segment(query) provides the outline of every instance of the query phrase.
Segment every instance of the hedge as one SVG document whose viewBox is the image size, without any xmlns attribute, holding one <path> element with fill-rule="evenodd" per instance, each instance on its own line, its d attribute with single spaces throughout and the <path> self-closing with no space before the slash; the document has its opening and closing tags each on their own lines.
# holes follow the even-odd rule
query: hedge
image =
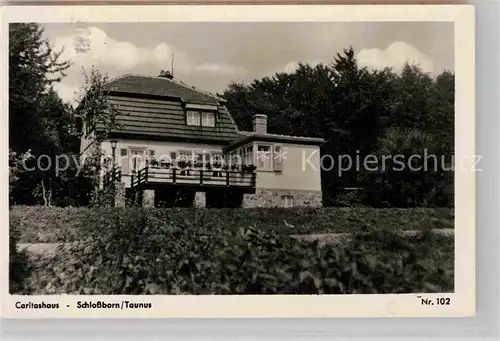
<svg viewBox="0 0 500 341">
<path fill-rule="evenodd" d="M 17 226 L 12 226 L 9 230 L 9 283 L 10 281 L 9 290 L 10 293 L 24 292 L 24 291 L 29 290 L 29 285 L 26 284 L 26 281 L 30 276 L 33 270 L 33 264 L 31 261 L 27 252 L 23 250 L 17 250 L 17 246 L 20 234 L 18 230 Z"/>
<path fill-rule="evenodd" d="M 316 242 L 302 242 L 270 229 L 263 229 L 248 221 L 238 227 L 227 228 L 201 211 L 192 211 L 190 219 L 174 222 L 164 218 L 160 211 L 155 214 L 147 210 L 109 209 L 96 211 L 87 215 L 73 235 L 77 242 L 59 251 L 54 258 L 39 260 L 36 269 L 28 279 L 29 285 L 20 292 L 35 294 L 196 294 L 333 294 L 443 292 L 453 291 L 453 237 L 440 236 L 425 228 L 419 235 L 408 237 L 391 227 L 352 233 L 348 240 L 337 244 L 321 245 Z"/>
<path fill-rule="evenodd" d="M 147 210 L 148 214 L 165 223 L 182 226 L 188 224 L 201 224 L 207 228 L 214 227 L 233 230 L 250 225 L 262 230 L 290 234 L 329 233 L 336 233 L 353 232 L 371 229 L 419 230 L 427 227 L 440 228 L 444 227 L 453 228 L 453 219 L 449 209 L 428 209 L 424 208 L 402 209 L 382 209 L 357 207 L 355 208 L 322 208 L 318 209 L 304 208 L 282 209 L 283 208 L 229 209 L 157 209 Z M 10 224 L 20 230 L 20 243 L 51 243 L 75 241 L 75 234 L 89 217 L 102 215 L 107 217 L 113 210 L 102 208 L 65 208 L 34 206 L 14 206 L 10 211 Z M 126 208 L 127 215 L 141 212 L 142 208 Z"/>
</svg>

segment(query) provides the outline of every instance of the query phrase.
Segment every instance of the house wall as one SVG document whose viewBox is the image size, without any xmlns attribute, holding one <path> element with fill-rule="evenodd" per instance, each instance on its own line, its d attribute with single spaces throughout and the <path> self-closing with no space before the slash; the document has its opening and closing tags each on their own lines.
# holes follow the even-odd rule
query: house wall
<svg viewBox="0 0 500 341">
<path fill-rule="evenodd" d="M 83 135 L 80 141 L 80 153 L 81 158 L 83 158 L 89 154 L 92 149 L 92 145 L 95 138 L 95 133 L 91 133 L 87 135 L 85 134 Z M 83 131 L 85 131 L 86 122 L 83 125 Z"/>
<path fill-rule="evenodd" d="M 281 148 L 283 157 L 279 167 L 275 167 L 275 161 L 272 162 L 272 169 L 268 170 L 257 170 L 256 186 L 256 190 L 255 194 L 244 194 L 243 207 L 282 207 L 285 203 L 285 197 L 292 197 L 293 206 L 322 207 L 322 203 L 320 153 L 319 147 L 317 146 L 283 143 L 253 142 L 253 164 L 258 165 L 257 155 L 258 145 L 271 145 L 274 153 L 274 147 L 278 144 Z"/>
<path fill-rule="evenodd" d="M 287 190 L 291 189 L 305 191 L 321 191 L 320 162 L 320 158 L 319 147 L 313 146 L 285 144 L 281 144 L 283 152 L 282 169 L 280 172 L 272 171 L 266 171 L 258 170 L 256 188 L 269 189 L 283 189 Z M 256 145 L 260 144 L 256 141 Z M 311 161 L 308 164 L 307 160 Z"/>
<path fill-rule="evenodd" d="M 243 207 L 280 207 L 284 205 L 284 197 L 292 197 L 293 206 L 321 207 L 322 203 L 320 159 L 319 147 L 315 146 L 285 143 L 267 143 L 254 142 L 243 147 L 251 146 L 253 151 L 252 159 L 253 164 L 257 165 L 257 151 L 259 145 L 271 145 L 274 153 L 274 145 L 280 145 L 283 155 L 280 166 L 275 166 L 274 159 L 272 169 L 268 170 L 257 170 L 256 185 L 256 190 L 254 194 L 245 194 L 243 200 Z M 130 149 L 154 150 L 155 157 L 160 159 L 163 155 L 170 158 L 170 152 L 192 151 L 196 153 L 222 153 L 223 146 L 211 144 L 171 142 L 163 141 L 154 141 L 127 139 L 117 139 L 116 156 L 117 165 L 122 165 L 122 180 L 125 184 L 125 188 L 129 188 L 131 179 L 130 172 L 126 171 L 127 167 L 123 167 L 125 163 L 129 162 L 129 170 L 131 169 L 130 160 Z M 104 141 L 101 146 L 104 153 L 111 160 L 112 150 L 110 141 Z M 128 149 L 127 157 L 121 157 L 121 149 Z"/>
</svg>

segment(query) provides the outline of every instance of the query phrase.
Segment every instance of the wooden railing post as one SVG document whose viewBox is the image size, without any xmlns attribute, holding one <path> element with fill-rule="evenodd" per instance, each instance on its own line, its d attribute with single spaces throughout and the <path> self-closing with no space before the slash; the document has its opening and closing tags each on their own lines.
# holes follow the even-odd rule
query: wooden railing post
<svg viewBox="0 0 500 341">
<path fill-rule="evenodd" d="M 149 174 L 148 170 L 148 166 L 147 166 L 144 168 L 145 172 L 145 181 L 147 184 L 148 180 L 148 174 L 149 176 L 148 172 Z"/>
<path fill-rule="evenodd" d="M 116 166 L 114 170 L 113 171 L 113 177 L 114 181 L 121 181 L 121 169 L 118 167 L 120 166 Z"/>
<path fill-rule="evenodd" d="M 200 173 L 200 185 L 204 184 L 203 183 L 203 170 L 200 169 L 199 171 Z"/>
<path fill-rule="evenodd" d="M 226 186 L 229 186 L 229 171 L 226 171 Z"/>
<path fill-rule="evenodd" d="M 256 172 L 253 172 L 252 174 L 252 178 L 251 182 L 253 188 L 254 187 L 256 186 Z"/>
<path fill-rule="evenodd" d="M 173 168 L 173 175 L 172 173 L 173 180 L 174 185 L 176 182 L 176 168 Z"/>
<path fill-rule="evenodd" d="M 131 177 L 131 187 L 134 187 L 134 174 L 132 174 Z"/>
</svg>

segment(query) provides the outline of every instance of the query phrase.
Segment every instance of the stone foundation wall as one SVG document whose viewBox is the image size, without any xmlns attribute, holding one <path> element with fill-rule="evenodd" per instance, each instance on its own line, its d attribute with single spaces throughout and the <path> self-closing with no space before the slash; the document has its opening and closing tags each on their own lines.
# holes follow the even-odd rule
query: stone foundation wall
<svg viewBox="0 0 500 341">
<path fill-rule="evenodd" d="M 256 194 L 244 194 L 242 207 L 246 208 L 261 207 L 282 207 L 282 196 L 293 196 L 293 207 L 322 207 L 322 192 L 318 191 L 303 191 L 293 190 L 271 189 L 256 189 Z"/>
</svg>

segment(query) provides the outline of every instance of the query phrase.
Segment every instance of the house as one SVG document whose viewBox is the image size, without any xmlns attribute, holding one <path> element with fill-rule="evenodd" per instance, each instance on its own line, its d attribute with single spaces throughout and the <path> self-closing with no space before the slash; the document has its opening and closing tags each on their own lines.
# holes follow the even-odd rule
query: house
<svg viewBox="0 0 500 341">
<path fill-rule="evenodd" d="M 189 86 L 167 74 L 160 77 L 125 75 L 108 83 L 108 102 L 116 108 L 118 128 L 111 132 L 106 140 L 96 147 L 94 141 L 95 134 L 100 128 L 87 122 L 83 123 L 84 135 L 81 141 L 81 153 L 84 158 L 93 148 L 99 148 L 112 159 L 106 163 L 107 170 L 103 177 L 103 186 L 113 183 L 117 185 L 117 203 L 123 206 L 124 196 L 148 206 L 254 207 L 281 207 L 303 206 L 318 207 L 322 205 L 320 158 L 319 148 L 324 140 L 316 138 L 270 134 L 267 130 L 267 117 L 263 115 L 254 115 L 253 131 L 240 131 L 222 99 Z"/>
</svg>

